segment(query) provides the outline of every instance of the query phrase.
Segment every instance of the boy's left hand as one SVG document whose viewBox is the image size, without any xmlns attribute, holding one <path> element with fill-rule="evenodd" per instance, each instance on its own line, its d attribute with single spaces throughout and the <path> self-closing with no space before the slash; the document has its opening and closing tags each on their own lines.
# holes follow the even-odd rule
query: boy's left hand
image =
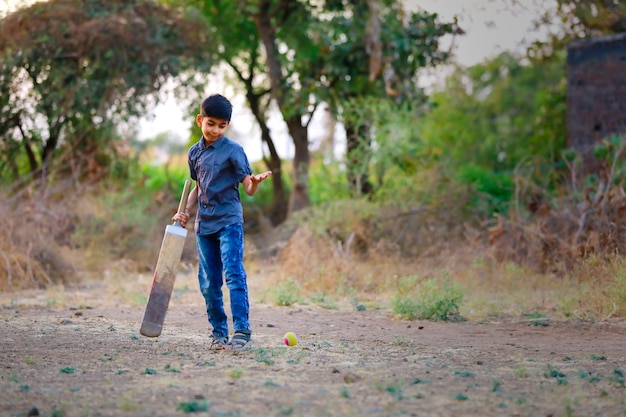
<svg viewBox="0 0 626 417">
<path fill-rule="evenodd" d="M 265 171 L 265 172 L 255 175 L 251 175 L 250 177 L 253 183 L 259 183 L 261 182 L 267 178 L 272 174 L 272 171 Z"/>
</svg>

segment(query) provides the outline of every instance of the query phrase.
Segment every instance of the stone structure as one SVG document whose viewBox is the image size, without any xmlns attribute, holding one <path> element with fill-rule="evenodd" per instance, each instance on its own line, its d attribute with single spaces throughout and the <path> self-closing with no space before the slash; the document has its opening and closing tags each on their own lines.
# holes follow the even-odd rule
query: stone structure
<svg viewBox="0 0 626 417">
<path fill-rule="evenodd" d="M 586 40 L 574 41 L 568 47 L 567 70 L 568 74 L 567 95 L 567 120 L 568 146 L 578 151 L 583 155 L 587 170 L 592 169 L 594 164 L 593 149 L 595 144 L 605 138 L 614 134 L 626 134 L 626 32 Z"/>
</svg>

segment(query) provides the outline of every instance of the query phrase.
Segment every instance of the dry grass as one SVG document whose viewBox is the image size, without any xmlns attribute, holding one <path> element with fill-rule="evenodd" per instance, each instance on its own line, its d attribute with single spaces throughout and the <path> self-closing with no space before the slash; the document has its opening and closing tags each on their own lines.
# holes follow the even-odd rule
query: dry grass
<svg viewBox="0 0 626 417">
<path fill-rule="evenodd" d="M 330 223 L 321 218 L 300 222 L 289 230 L 274 229 L 271 235 L 247 236 L 246 265 L 254 295 L 259 301 L 271 301 L 270 291 L 289 280 L 295 287 L 284 289 L 300 302 L 323 304 L 330 308 L 345 306 L 388 309 L 402 277 L 417 277 L 416 283 L 447 277 L 462 288 L 464 295 L 459 314 L 471 320 L 488 320 L 539 313 L 562 318 L 574 317 L 587 320 L 626 316 L 626 264 L 621 255 L 570 250 L 571 259 L 547 264 L 554 247 L 545 245 L 546 238 L 560 242 L 561 251 L 566 249 L 567 234 L 546 234 L 545 217 L 540 218 L 541 226 L 501 219 L 496 227 L 462 236 L 449 233 L 449 226 L 436 226 L 441 219 L 422 211 L 416 217 L 401 212 L 368 210 L 347 220 L 331 212 Z M 27 194 L 0 204 L 0 226 L 5 232 L 0 237 L 0 289 L 4 291 L 46 287 L 59 291 L 54 297 L 61 303 L 66 285 L 96 280 L 106 280 L 108 297 L 132 304 L 143 303 L 162 235 L 161 218 L 167 221 L 169 201 L 154 201 L 155 214 L 149 214 L 143 209 L 121 210 L 126 197 L 104 197 L 94 193 L 84 194 L 63 192 L 38 204 Z M 195 248 L 191 233 L 185 251 L 183 268 L 192 278 L 189 284 L 190 292 L 195 294 Z M 587 227 L 580 235 L 593 236 L 599 223 L 598 212 L 587 214 Z M 139 224 L 140 218 L 148 218 L 157 225 Z M 340 211 L 353 213 L 344 201 Z M 577 230 L 562 227 L 553 230 Z"/>
<path fill-rule="evenodd" d="M 0 235 L 0 291 L 42 287 L 57 283 L 73 282 L 76 278 L 74 263 L 61 247 L 68 244 L 68 237 L 74 226 L 74 212 L 68 209 L 73 204 L 73 194 L 58 193 L 47 189 L 36 190 L 32 188 L 27 188 L 13 198 L 5 197 L 0 205 L 0 227 L 2 231 Z"/>
</svg>

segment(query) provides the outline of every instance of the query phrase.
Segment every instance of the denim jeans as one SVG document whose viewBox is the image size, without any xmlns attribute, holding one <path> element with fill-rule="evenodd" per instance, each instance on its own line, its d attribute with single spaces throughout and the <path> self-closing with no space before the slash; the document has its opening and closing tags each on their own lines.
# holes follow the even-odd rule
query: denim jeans
<svg viewBox="0 0 626 417">
<path fill-rule="evenodd" d="M 227 316 L 224 307 L 222 287 L 225 279 L 230 295 L 230 302 L 234 331 L 250 334 L 249 315 L 249 303 L 246 273 L 243 264 L 244 243 L 243 238 L 243 224 L 239 223 L 227 226 L 214 234 L 206 235 L 196 235 L 197 249 L 199 260 L 199 266 L 198 277 L 200 290 L 205 300 L 208 318 L 213 330 L 213 337 L 228 337 L 229 332 Z"/>
</svg>

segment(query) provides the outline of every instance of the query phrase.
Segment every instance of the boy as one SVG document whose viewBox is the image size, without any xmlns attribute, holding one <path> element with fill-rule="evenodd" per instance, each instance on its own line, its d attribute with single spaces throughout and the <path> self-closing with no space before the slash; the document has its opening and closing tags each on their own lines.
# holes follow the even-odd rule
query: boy
<svg viewBox="0 0 626 417">
<path fill-rule="evenodd" d="M 209 323 L 213 326 L 211 349 L 242 349 L 250 342 L 249 305 L 246 273 L 243 264 L 244 241 L 243 236 L 243 215 L 238 186 L 242 183 L 245 193 L 251 196 L 255 194 L 260 183 L 272 174 L 270 170 L 254 176 L 242 146 L 224 136 L 231 120 L 232 106 L 229 100 L 218 94 L 210 96 L 203 101 L 196 122 L 202 132 L 202 138 L 189 149 L 188 156 L 190 175 L 196 184 L 189 196 L 185 211 L 177 213 L 172 220 L 179 221 L 184 228 L 189 219 L 190 210 L 198 204 L 195 226 L 199 266 L 198 277 L 200 290 L 205 300 Z M 222 288 L 224 275 L 229 292 L 234 333 L 230 341 L 227 315 L 224 309 Z"/>
</svg>

